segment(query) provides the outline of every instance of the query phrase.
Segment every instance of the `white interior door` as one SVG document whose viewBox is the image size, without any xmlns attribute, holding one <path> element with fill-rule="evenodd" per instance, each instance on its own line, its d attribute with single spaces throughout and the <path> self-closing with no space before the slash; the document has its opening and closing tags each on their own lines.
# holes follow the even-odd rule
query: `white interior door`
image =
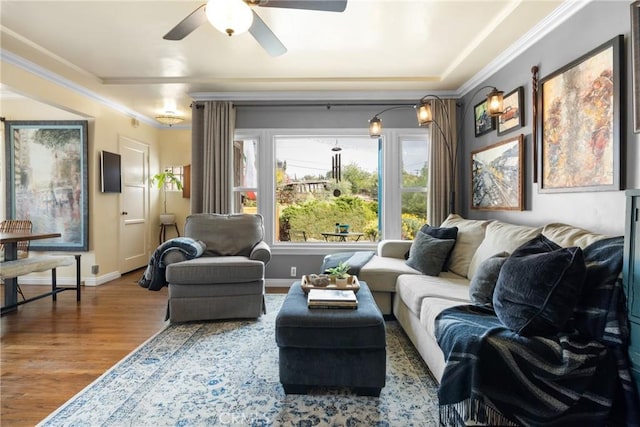
<svg viewBox="0 0 640 427">
<path fill-rule="evenodd" d="M 148 164 L 149 146 L 134 140 L 120 136 L 119 145 L 122 163 L 122 192 L 120 196 L 120 211 L 121 215 L 120 232 L 120 262 L 119 271 L 123 273 L 145 266 L 149 260 L 149 234 L 148 230 L 149 218 L 149 196 L 148 191 L 149 169 Z"/>
</svg>

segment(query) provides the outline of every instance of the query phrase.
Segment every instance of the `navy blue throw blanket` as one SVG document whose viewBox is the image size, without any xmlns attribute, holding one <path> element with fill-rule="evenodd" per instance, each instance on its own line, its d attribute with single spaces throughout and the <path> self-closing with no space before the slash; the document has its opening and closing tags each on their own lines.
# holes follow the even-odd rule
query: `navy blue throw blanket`
<svg viewBox="0 0 640 427">
<path fill-rule="evenodd" d="M 463 305 L 444 310 L 436 319 L 436 338 L 447 362 L 439 388 L 440 420 L 442 425 L 464 425 L 464 421 L 476 421 L 496 425 L 553 426 L 640 426 L 638 394 L 629 369 L 628 349 L 629 335 L 626 302 L 619 274 L 621 270 L 622 238 L 614 238 L 597 242 L 584 250 L 587 275 L 579 304 L 574 313 L 572 326 L 554 335 L 544 336 L 522 336 L 503 325 L 492 309 L 485 306 Z"/>
<path fill-rule="evenodd" d="M 167 285 L 165 274 L 166 266 L 163 261 L 165 256 L 172 251 L 179 251 L 188 259 L 192 259 L 201 256 L 206 248 L 206 244 L 201 241 L 186 237 L 177 237 L 166 241 L 156 248 L 150 259 L 147 267 L 143 275 L 138 282 L 140 286 L 154 291 L 158 291 L 163 287 Z"/>
</svg>

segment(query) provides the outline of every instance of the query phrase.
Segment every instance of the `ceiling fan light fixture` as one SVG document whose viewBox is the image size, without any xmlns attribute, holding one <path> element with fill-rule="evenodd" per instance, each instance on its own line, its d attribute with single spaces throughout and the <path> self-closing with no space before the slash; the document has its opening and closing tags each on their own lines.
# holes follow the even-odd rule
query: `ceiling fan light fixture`
<svg viewBox="0 0 640 427">
<path fill-rule="evenodd" d="M 230 36 L 244 33 L 250 28 L 253 22 L 253 13 L 250 7 L 242 0 L 209 0 L 206 5 L 205 12 L 208 20 L 217 30 Z"/>
<path fill-rule="evenodd" d="M 156 121 L 157 121 L 162 124 L 167 125 L 170 127 L 176 124 L 178 124 L 184 121 L 184 117 L 180 116 L 173 112 L 166 112 L 162 114 L 155 117 Z"/>
</svg>

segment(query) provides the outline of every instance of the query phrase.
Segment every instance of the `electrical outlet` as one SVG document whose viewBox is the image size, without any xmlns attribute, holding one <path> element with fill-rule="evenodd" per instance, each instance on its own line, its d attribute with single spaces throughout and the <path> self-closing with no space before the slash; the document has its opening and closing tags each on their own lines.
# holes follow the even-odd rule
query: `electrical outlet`
<svg viewBox="0 0 640 427">
<path fill-rule="evenodd" d="M 91 274 L 95 274 L 94 275 L 99 273 L 99 265 L 92 265 L 91 268 Z"/>
<path fill-rule="evenodd" d="M 297 270 L 295 266 L 293 266 L 291 267 L 290 276 L 292 277 L 296 277 L 296 270 Z"/>
</svg>

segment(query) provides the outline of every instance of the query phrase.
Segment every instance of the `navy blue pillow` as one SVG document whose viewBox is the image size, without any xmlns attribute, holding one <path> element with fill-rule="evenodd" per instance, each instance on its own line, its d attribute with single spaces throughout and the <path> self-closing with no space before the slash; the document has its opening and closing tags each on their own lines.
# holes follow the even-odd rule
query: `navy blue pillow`
<svg viewBox="0 0 640 427">
<path fill-rule="evenodd" d="M 586 268 L 581 248 L 576 247 L 562 248 L 542 235 L 540 235 L 516 249 L 503 265 L 497 281 L 493 297 L 494 312 L 503 324 L 520 335 L 527 336 L 550 336 L 562 331 L 570 318 L 579 300 L 585 277 Z"/>
<path fill-rule="evenodd" d="M 457 240 L 458 227 L 433 227 L 428 224 L 424 224 L 419 231 L 430 236 L 438 239 L 449 240 Z M 451 252 L 450 251 L 446 258 L 443 266 L 442 271 L 447 271 L 446 267 L 448 264 Z M 404 258 L 406 260 L 408 260 L 410 255 L 410 250 L 405 253 Z"/>
</svg>

